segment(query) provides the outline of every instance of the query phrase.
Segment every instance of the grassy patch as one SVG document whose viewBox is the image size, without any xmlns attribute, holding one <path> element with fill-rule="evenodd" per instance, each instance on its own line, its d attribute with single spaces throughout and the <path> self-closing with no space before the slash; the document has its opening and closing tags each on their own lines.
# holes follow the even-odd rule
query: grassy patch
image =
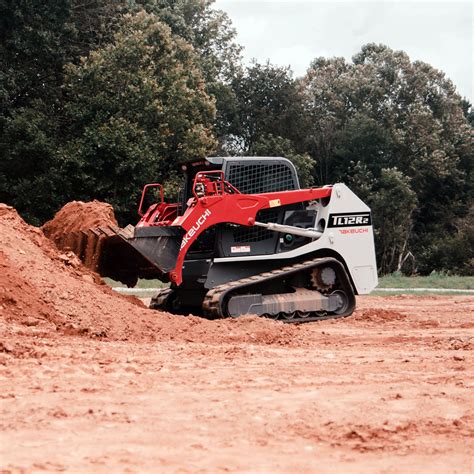
<svg viewBox="0 0 474 474">
<path fill-rule="evenodd" d="M 473 293 L 462 293 L 451 291 L 447 291 L 441 292 L 431 291 L 427 289 L 426 291 L 410 291 L 410 289 L 403 289 L 392 291 L 377 291 L 377 289 L 370 293 L 369 297 L 374 296 L 381 296 L 386 297 L 402 295 L 421 296 L 427 296 L 431 295 L 440 296 L 472 296 Z M 473 289 L 468 291 L 474 291 Z"/>
<path fill-rule="evenodd" d="M 398 291 L 388 292 L 375 290 L 371 295 L 378 296 L 391 296 L 403 294 L 411 294 L 420 296 L 424 295 L 437 294 L 442 295 L 459 294 L 450 292 L 436 293 L 427 291 L 425 292 L 410 292 L 410 289 L 423 288 L 430 288 L 453 289 L 474 290 L 474 277 L 468 276 L 457 276 L 434 273 L 428 276 L 417 276 L 409 277 L 394 273 L 380 278 L 378 288 L 403 288 L 403 291 Z M 154 295 L 154 289 L 168 287 L 170 284 L 163 283 L 159 280 L 150 280 L 140 279 L 135 288 L 139 290 L 133 294 L 142 297 L 149 297 Z M 104 280 L 109 286 L 125 288 L 126 286 L 121 283 L 105 277 Z M 147 289 L 151 291 L 142 291 Z"/>
<path fill-rule="evenodd" d="M 161 282 L 160 280 L 152 280 L 140 279 L 137 284 L 135 288 L 144 289 L 164 288 L 169 286 L 169 284 Z M 114 288 L 126 288 L 126 285 L 116 281 L 109 278 L 103 278 L 103 281 L 110 286 Z"/>
<path fill-rule="evenodd" d="M 384 276 L 379 279 L 379 288 L 438 288 L 461 289 L 474 289 L 474 276 L 465 276 L 447 275 L 440 273 L 433 273 L 428 276 L 414 276 L 408 277 L 397 273 Z"/>
</svg>

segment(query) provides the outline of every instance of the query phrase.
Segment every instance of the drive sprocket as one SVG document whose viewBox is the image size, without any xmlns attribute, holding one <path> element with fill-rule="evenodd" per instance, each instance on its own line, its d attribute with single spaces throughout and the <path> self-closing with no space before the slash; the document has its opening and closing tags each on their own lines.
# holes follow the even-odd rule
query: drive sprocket
<svg viewBox="0 0 474 474">
<path fill-rule="evenodd" d="M 322 267 L 317 267 L 312 270 L 311 275 L 311 281 L 313 288 L 322 293 L 325 294 L 331 290 L 336 282 L 336 274 L 332 267 L 327 266 Z"/>
</svg>

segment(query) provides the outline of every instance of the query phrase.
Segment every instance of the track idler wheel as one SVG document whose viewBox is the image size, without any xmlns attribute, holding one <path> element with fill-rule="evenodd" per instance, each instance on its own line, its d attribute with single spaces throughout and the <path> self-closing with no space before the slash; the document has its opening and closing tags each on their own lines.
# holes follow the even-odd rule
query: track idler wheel
<svg viewBox="0 0 474 474">
<path fill-rule="evenodd" d="M 343 314 L 348 310 L 349 306 L 349 299 L 344 291 L 340 290 L 336 290 L 329 295 L 333 297 L 336 296 L 337 300 L 337 305 L 336 309 L 333 310 L 333 313 L 338 314 Z"/>
</svg>

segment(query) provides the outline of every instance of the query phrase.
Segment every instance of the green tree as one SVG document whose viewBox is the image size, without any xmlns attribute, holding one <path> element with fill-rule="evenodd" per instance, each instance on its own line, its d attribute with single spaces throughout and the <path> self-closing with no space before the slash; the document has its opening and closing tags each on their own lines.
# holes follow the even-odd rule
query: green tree
<svg viewBox="0 0 474 474">
<path fill-rule="evenodd" d="M 207 84 L 211 84 L 215 82 L 229 82 L 240 69 L 241 51 L 242 47 L 235 42 L 236 31 L 232 26 L 230 19 L 226 13 L 212 7 L 216 0 L 136 0 L 129 4 L 130 11 L 142 9 L 157 16 L 160 20 L 168 25 L 174 34 L 184 39 L 193 46 L 200 60 L 199 65 Z"/>
<path fill-rule="evenodd" d="M 312 173 L 316 163 L 308 154 L 300 154 L 296 153 L 290 140 L 269 134 L 260 137 L 249 150 L 249 156 L 269 156 L 284 157 L 290 160 L 296 167 L 301 187 L 310 187 L 313 183 L 313 178 Z"/>
<path fill-rule="evenodd" d="M 417 205 L 417 197 L 410 185 L 411 180 L 395 168 L 381 168 L 379 178 L 374 180 L 372 188 L 366 200 L 372 210 L 375 227 L 375 236 L 379 269 L 382 274 L 403 271 L 410 273 L 416 271 L 416 261 L 409 244 L 413 229 L 413 215 Z"/>
<path fill-rule="evenodd" d="M 344 127 L 334 133 L 335 144 L 332 153 L 330 162 L 332 175 L 340 179 L 347 176 L 349 164 L 359 162 L 364 164 L 371 173 L 378 177 L 382 168 L 393 166 L 395 161 L 393 156 L 394 152 L 393 147 L 393 141 L 389 131 L 381 124 L 378 121 L 363 113 L 356 113 L 352 118 L 348 119 Z M 322 172 L 325 174 L 329 173 L 329 163 L 327 160 L 323 163 L 326 167 Z"/>
<path fill-rule="evenodd" d="M 414 214 L 414 228 L 407 246 L 416 257 L 418 269 L 423 272 L 429 271 L 424 250 L 433 240 L 452 231 L 452 220 L 467 214 L 473 185 L 471 180 L 473 150 L 472 129 L 464 115 L 461 100 L 452 83 L 444 74 L 425 63 L 410 60 L 406 53 L 380 45 L 370 44 L 363 47 L 350 64 L 341 58 L 329 59 L 317 58 L 299 84 L 309 122 L 306 135 L 307 150 L 318 162 L 316 178 L 319 183 L 324 183 L 345 180 L 351 162 L 364 164 L 372 173 L 375 180 L 380 180 L 382 168 L 397 168 L 409 181 L 411 189 L 416 193 L 418 204 Z"/>
<path fill-rule="evenodd" d="M 49 95 L 51 86 L 55 86 L 61 74 L 66 52 L 62 44 L 71 29 L 69 21 L 69 2 L 65 0 L 44 3 L 38 0 L 0 0 L 0 111 L 3 118 L 11 108 L 23 107 L 36 98 L 43 98 L 45 94 Z"/>
<path fill-rule="evenodd" d="M 75 0 L 61 0 L 46 3 L 35 0 L 0 0 L 0 200 L 14 205 L 25 218 L 36 223 L 45 220 L 69 198 L 93 198 L 100 184 L 93 190 L 87 173 L 83 175 L 79 157 L 79 139 L 83 123 L 72 124 L 73 117 L 86 117 L 77 109 L 78 97 L 71 88 L 71 72 L 65 85 L 65 64 L 80 66 L 80 58 L 88 56 L 91 51 L 104 49 L 115 41 L 115 36 L 121 28 L 123 13 L 135 13 L 144 8 L 171 28 L 173 43 L 178 36 L 194 46 L 191 75 L 197 70 L 195 83 L 205 88 L 207 95 L 217 99 L 219 112 L 204 124 L 202 134 L 195 129 L 189 133 L 188 145 L 194 140 L 197 148 L 213 122 L 217 130 L 226 129 L 225 117 L 230 87 L 226 83 L 239 65 L 240 48 L 235 42 L 235 33 L 226 14 L 212 8 L 212 1 L 191 0 L 176 1 L 166 0 L 93 0 L 86 2 Z M 140 149 L 136 144 L 135 134 L 139 133 L 141 144 L 145 139 L 135 122 L 127 117 L 114 117 L 123 129 L 116 145 L 127 156 L 138 156 Z M 110 146 L 112 130 L 103 126 L 104 139 Z M 93 146 L 84 143 L 83 153 L 92 153 Z M 111 161 L 106 174 L 110 176 L 110 167 L 116 167 L 117 161 Z M 208 112 L 198 111 L 196 122 Z M 105 170 L 107 159 L 102 155 L 96 162 L 104 161 Z M 66 170 L 78 172 L 77 176 L 67 175 Z M 122 120 L 128 120 L 131 124 L 129 130 Z M 148 152 L 144 148 L 144 163 Z"/>
<path fill-rule="evenodd" d="M 62 116 L 64 100 L 62 90 L 65 62 L 78 62 L 79 56 L 98 46 L 107 37 L 111 38 L 111 30 L 116 21 L 112 15 L 117 10 L 114 2 L 63 0 L 48 2 L 33 0 L 0 0 L 0 200 L 14 205 L 23 216 L 31 222 L 38 223 L 50 217 L 52 212 L 63 202 L 65 197 L 59 177 L 54 174 L 57 167 L 56 149 L 64 141 Z"/>
<path fill-rule="evenodd" d="M 304 111 L 307 118 L 304 140 L 306 145 L 306 150 L 316 159 L 318 164 L 315 175 L 316 180 L 318 184 L 326 184 L 335 180 L 340 180 L 339 176 L 332 170 L 334 151 L 338 143 L 338 135 L 343 128 L 349 116 L 356 110 L 349 96 L 352 90 L 356 86 L 350 77 L 351 71 L 350 65 L 342 58 L 327 59 L 323 58 L 316 58 L 312 63 L 305 76 L 298 81 L 299 90 L 303 100 Z"/>
<path fill-rule="evenodd" d="M 423 249 L 427 268 L 431 271 L 448 271 L 452 273 L 464 275 L 474 275 L 474 205 L 471 205 L 469 212 L 465 217 L 456 219 L 453 223 L 453 231 L 447 235 L 439 236 L 434 240 L 430 241 L 426 248 Z"/>
<path fill-rule="evenodd" d="M 205 156 L 216 146 L 211 129 L 215 109 L 213 102 L 206 93 L 204 81 L 197 64 L 193 48 L 182 39 L 172 34 L 170 28 L 157 20 L 156 16 L 142 12 L 135 15 L 126 15 L 113 43 L 93 52 L 78 65 L 71 64 L 67 67 L 65 88 L 67 97 L 66 112 L 68 142 L 59 150 L 64 183 L 69 183 L 71 193 L 77 193 L 78 186 L 84 196 L 94 196 L 112 203 L 121 217 L 130 217 L 131 205 L 135 202 L 143 184 L 155 179 L 166 180 L 175 174 L 181 162 Z"/>
<path fill-rule="evenodd" d="M 54 174 L 55 160 L 54 150 L 57 148 L 56 135 L 58 124 L 50 115 L 42 100 L 36 100 L 28 107 L 14 109 L 10 116 L 5 122 L 2 135 L 0 166 L 0 201 L 9 203 L 17 208 L 27 220 L 35 224 L 39 224 L 50 216 L 56 204 L 55 197 L 61 194 L 61 183 Z"/>
<path fill-rule="evenodd" d="M 47 180 L 44 175 L 51 167 L 51 151 L 54 147 L 54 132 L 59 126 L 53 115 L 58 109 L 60 93 L 58 85 L 62 76 L 62 67 L 68 52 L 61 45 L 70 32 L 69 13 L 69 2 L 65 0 L 45 3 L 35 0 L 0 0 L 0 200 L 14 205 L 28 218 L 40 217 L 44 209 L 43 202 L 48 200 L 52 183 Z"/>
<path fill-rule="evenodd" d="M 267 63 L 263 65 L 255 63 L 236 77 L 232 83 L 234 105 L 231 109 L 232 115 L 229 120 L 229 136 L 223 137 L 224 149 L 230 144 L 236 143 L 241 153 L 248 153 L 261 138 L 270 134 L 274 136 L 290 140 L 295 151 L 300 153 L 302 112 L 301 99 L 291 72 L 288 68 L 277 67 Z M 230 146 L 231 149 L 236 147 Z"/>
<path fill-rule="evenodd" d="M 349 163 L 347 171 L 347 183 L 358 196 L 371 207 L 374 228 L 377 258 L 379 272 L 383 274 L 402 271 L 412 274 L 416 269 L 416 259 L 410 249 L 410 240 L 413 230 L 413 218 L 417 203 L 416 193 L 412 189 L 410 185 L 411 180 L 395 168 L 384 168 L 372 171 L 366 164 L 359 161 Z"/>
<path fill-rule="evenodd" d="M 472 126 L 474 126 L 474 110 L 471 103 L 466 99 L 464 97 L 461 101 L 461 107 L 463 111 L 463 113 L 465 117 L 471 125 Z"/>
<path fill-rule="evenodd" d="M 227 14 L 212 7 L 216 0 L 138 0 L 131 4 L 131 9 L 144 8 L 147 12 L 155 14 L 160 20 L 168 25 L 174 34 L 180 36 L 193 46 L 199 58 L 198 65 L 204 77 L 206 85 L 206 92 L 216 100 L 216 114 L 214 122 L 215 133 L 219 137 L 226 137 L 235 123 L 235 95 L 231 87 L 232 82 L 241 72 L 241 53 L 242 47 L 236 43 L 236 33 Z"/>
</svg>

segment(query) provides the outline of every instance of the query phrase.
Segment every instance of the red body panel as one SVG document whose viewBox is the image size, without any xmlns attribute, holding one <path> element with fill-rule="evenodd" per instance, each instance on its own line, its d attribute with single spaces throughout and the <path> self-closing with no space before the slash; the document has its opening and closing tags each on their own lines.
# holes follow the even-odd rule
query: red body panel
<svg viewBox="0 0 474 474">
<path fill-rule="evenodd" d="M 185 230 L 175 268 L 168 273 L 171 281 L 178 285 L 182 284 L 182 267 L 188 249 L 205 230 L 217 224 L 228 223 L 246 226 L 253 226 L 258 212 L 265 209 L 330 197 L 332 191 L 332 187 L 314 188 L 258 194 L 241 194 L 238 190 L 225 180 L 221 171 L 199 172 L 195 178 L 193 188 L 193 197 L 188 200 L 186 212 L 182 215 L 177 217 L 177 204 L 169 204 L 162 202 L 151 206 L 139 222 L 138 226 L 178 226 Z"/>
<path fill-rule="evenodd" d="M 163 203 L 156 204 L 150 207 L 137 225 L 138 227 L 145 226 L 169 226 L 176 219 L 177 215 L 178 204 L 172 203 Z"/>
</svg>

